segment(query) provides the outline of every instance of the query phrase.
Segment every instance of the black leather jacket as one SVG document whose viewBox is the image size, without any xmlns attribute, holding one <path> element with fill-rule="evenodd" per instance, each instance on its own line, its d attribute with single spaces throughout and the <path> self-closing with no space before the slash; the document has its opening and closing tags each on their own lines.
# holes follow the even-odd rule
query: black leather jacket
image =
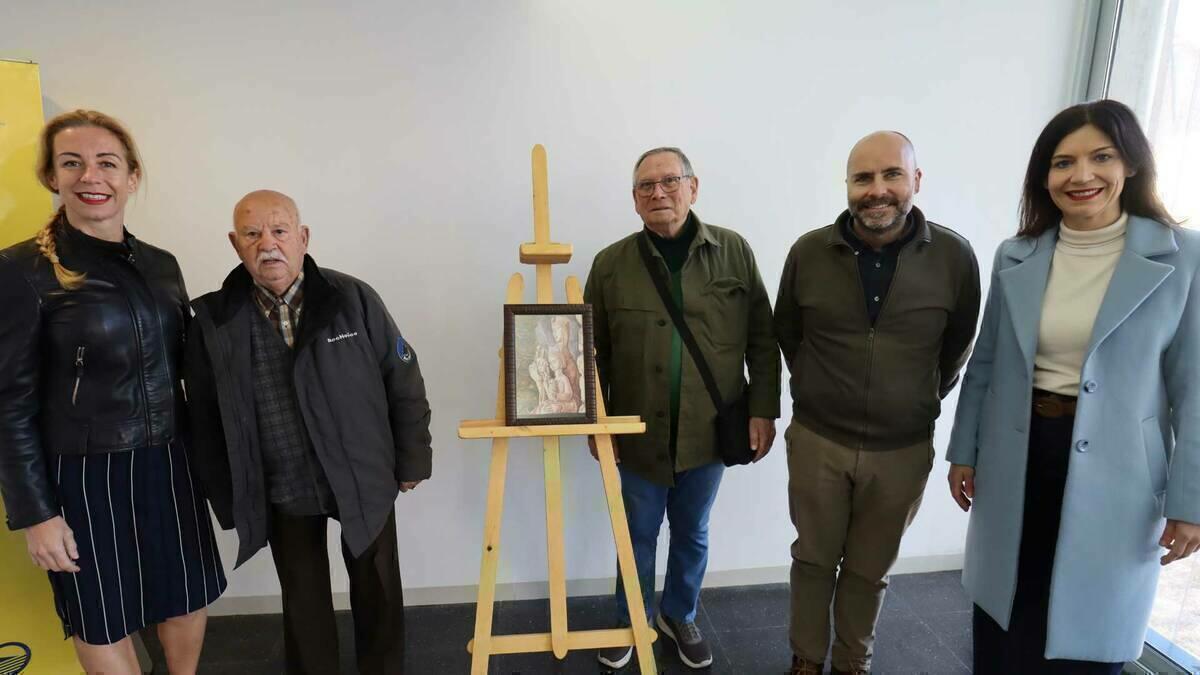
<svg viewBox="0 0 1200 675">
<path fill-rule="evenodd" d="M 190 308 L 181 273 L 174 256 L 127 235 L 124 243 L 108 242 L 90 237 L 62 222 L 56 240 L 60 259 L 69 269 L 87 274 L 81 288 L 65 291 L 56 280 L 52 268 L 31 239 L 0 252 L 0 484 L 10 529 L 19 529 L 45 521 L 60 511 L 46 463 L 52 456 L 111 453 L 167 444 L 178 435 L 177 420 L 182 424 L 184 399 L 178 370 Z"/>
</svg>

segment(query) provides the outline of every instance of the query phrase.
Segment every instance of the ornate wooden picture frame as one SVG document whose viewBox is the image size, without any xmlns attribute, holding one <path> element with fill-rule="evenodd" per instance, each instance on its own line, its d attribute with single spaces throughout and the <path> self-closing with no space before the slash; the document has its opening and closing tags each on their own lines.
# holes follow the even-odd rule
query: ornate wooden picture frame
<svg viewBox="0 0 1200 675">
<path fill-rule="evenodd" d="M 590 304 L 509 304 L 504 306 L 504 336 L 506 423 L 510 426 L 595 423 L 597 417 L 593 319 Z"/>
</svg>

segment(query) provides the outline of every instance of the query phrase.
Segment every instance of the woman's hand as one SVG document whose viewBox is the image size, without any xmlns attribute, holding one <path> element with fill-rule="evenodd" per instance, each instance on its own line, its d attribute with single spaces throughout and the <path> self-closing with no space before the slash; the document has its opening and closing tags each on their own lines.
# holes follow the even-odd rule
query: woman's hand
<svg viewBox="0 0 1200 675">
<path fill-rule="evenodd" d="M 24 529 L 28 551 L 35 564 L 43 570 L 59 572 L 79 572 L 80 568 L 74 563 L 80 557 L 72 531 L 61 516 L 56 516 L 50 519 Z"/>
<path fill-rule="evenodd" d="M 1160 558 L 1160 563 L 1165 566 L 1175 561 L 1183 559 L 1200 549 L 1200 525 L 1183 521 L 1169 519 L 1158 544 L 1162 547 L 1170 550 Z"/>
<path fill-rule="evenodd" d="M 952 464 L 948 473 L 948 478 L 951 495 L 965 513 L 969 511 L 974 497 L 974 482 L 975 470 L 972 466 L 957 464 Z"/>
</svg>

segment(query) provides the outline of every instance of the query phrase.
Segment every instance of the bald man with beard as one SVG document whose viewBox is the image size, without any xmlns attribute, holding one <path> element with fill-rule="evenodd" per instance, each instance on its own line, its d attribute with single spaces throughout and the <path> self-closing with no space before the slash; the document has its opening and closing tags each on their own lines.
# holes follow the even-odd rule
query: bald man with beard
<svg viewBox="0 0 1200 675">
<path fill-rule="evenodd" d="M 430 409 L 415 352 L 401 334 L 379 296 L 366 282 L 318 265 L 307 253 L 310 232 L 291 197 L 264 189 L 247 195 L 235 206 L 229 240 L 243 262 L 228 275 L 221 289 L 194 300 L 185 358 L 185 376 L 193 435 L 189 450 L 218 520 L 225 529 L 236 528 L 239 537 L 238 566 L 269 544 L 282 589 L 286 667 L 288 673 L 337 673 L 339 664 L 326 537 L 328 519 L 338 519 L 342 529 L 342 555 L 348 572 L 358 670 L 366 675 L 404 672 L 404 607 L 397 553 L 395 502 L 398 493 L 414 489 L 431 474 Z"/>
<path fill-rule="evenodd" d="M 830 641 L 830 605 L 833 610 L 832 673 L 866 673 L 870 670 L 875 627 L 887 584 L 887 572 L 896 559 L 902 535 L 918 511 L 934 454 L 932 436 L 941 401 L 954 386 L 974 338 L 980 301 L 979 269 L 969 242 L 953 231 L 930 221 L 913 205 L 922 177 L 911 142 L 899 132 L 882 131 L 861 138 L 849 155 L 846 178 L 848 207 L 834 223 L 801 236 L 786 259 L 775 310 L 775 331 L 791 375 L 793 418 L 787 432 L 790 512 L 797 536 L 792 545 L 790 636 L 794 675 L 821 674 Z"/>
</svg>

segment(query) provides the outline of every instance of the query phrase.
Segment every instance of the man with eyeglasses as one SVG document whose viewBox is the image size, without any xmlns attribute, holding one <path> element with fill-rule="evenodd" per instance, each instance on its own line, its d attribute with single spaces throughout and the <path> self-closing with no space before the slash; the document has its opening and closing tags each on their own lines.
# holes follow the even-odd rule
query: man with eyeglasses
<svg viewBox="0 0 1200 675">
<path fill-rule="evenodd" d="M 617 451 L 625 506 L 644 605 L 661 634 L 673 641 L 683 664 L 700 669 L 712 664 L 712 651 L 694 622 L 707 561 L 709 516 L 724 469 L 717 446 L 714 403 L 650 275 L 660 275 L 696 341 L 725 401 L 746 393 L 750 416 L 747 433 L 756 461 L 767 454 L 775 437 L 774 420 L 779 416 L 780 360 L 772 326 L 770 301 L 748 243 L 733 231 L 704 223 L 690 210 L 698 193 L 698 180 L 687 157 L 678 148 L 664 147 L 645 152 L 634 165 L 632 197 L 644 227 L 602 250 L 596 257 L 586 283 L 585 300 L 593 306 L 598 373 L 610 415 L 639 415 L 647 424 L 646 434 L 620 437 Z M 653 605 L 657 538 L 665 513 L 671 526 L 665 587 L 657 614 Z M 632 647 L 602 649 L 597 658 L 609 668 L 621 668 L 632 658 Z M 629 625 L 628 608 L 618 578 L 616 600 L 619 625 Z"/>
<path fill-rule="evenodd" d="M 980 301 L 979 269 L 970 244 L 954 231 L 931 222 L 912 204 L 922 177 L 911 142 L 901 133 L 884 131 L 866 136 L 853 147 L 847 165 L 848 208 L 834 223 L 801 236 L 787 256 L 776 305 L 776 333 L 791 374 L 793 419 L 785 434 L 788 457 L 790 510 L 797 536 L 792 546 L 790 639 L 793 652 L 792 675 L 819 675 L 830 645 L 830 605 L 833 611 L 832 673 L 869 673 L 876 625 L 887 584 L 887 572 L 896 559 L 902 535 L 918 511 L 934 455 L 932 436 L 941 401 L 955 385 L 974 338 Z"/>
</svg>

